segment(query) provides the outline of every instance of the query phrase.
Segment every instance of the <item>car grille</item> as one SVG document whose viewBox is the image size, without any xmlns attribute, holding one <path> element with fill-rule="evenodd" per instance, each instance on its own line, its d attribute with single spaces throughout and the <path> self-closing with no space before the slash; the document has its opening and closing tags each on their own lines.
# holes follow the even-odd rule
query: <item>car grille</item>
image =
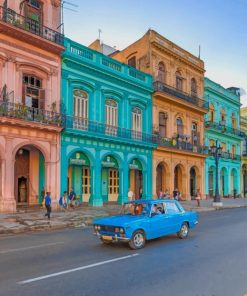
<svg viewBox="0 0 247 296">
<path fill-rule="evenodd" d="M 104 231 L 111 232 L 115 232 L 115 227 L 113 226 L 103 226 L 105 225 L 101 226 L 101 230 Z"/>
</svg>

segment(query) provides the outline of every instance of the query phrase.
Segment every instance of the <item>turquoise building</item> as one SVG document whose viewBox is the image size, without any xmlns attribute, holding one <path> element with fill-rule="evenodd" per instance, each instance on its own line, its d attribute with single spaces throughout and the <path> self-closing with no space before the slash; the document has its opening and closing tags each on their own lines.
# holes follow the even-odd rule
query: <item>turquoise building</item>
<svg viewBox="0 0 247 296">
<path fill-rule="evenodd" d="M 113 202 L 124 203 L 128 198 L 129 187 L 133 193 L 133 198 L 152 198 L 152 150 L 154 146 L 152 139 L 152 80 L 151 76 L 114 60 L 109 57 L 75 42 L 69 39 L 65 39 L 65 51 L 62 57 L 62 99 L 61 111 L 66 114 L 65 128 L 61 136 L 61 192 L 74 190 L 80 202 L 85 202 L 95 206 L 101 206 L 106 202 Z"/>
<path fill-rule="evenodd" d="M 205 144 L 209 149 L 209 156 L 211 153 L 210 147 L 216 145 L 216 141 L 222 148 L 222 153 L 219 162 L 219 173 L 218 178 L 220 195 L 225 197 L 232 196 L 235 188 L 237 194 L 240 194 L 240 179 L 241 163 L 240 154 L 241 142 L 243 134 L 240 130 L 240 97 L 238 89 L 233 87 L 227 89 L 207 78 L 206 77 L 204 83 L 205 95 L 205 99 L 209 101 L 209 111 L 205 118 Z M 215 180 L 216 176 L 215 169 L 215 160 L 213 156 L 206 157 L 205 168 L 205 194 L 212 197 L 215 193 Z"/>
</svg>

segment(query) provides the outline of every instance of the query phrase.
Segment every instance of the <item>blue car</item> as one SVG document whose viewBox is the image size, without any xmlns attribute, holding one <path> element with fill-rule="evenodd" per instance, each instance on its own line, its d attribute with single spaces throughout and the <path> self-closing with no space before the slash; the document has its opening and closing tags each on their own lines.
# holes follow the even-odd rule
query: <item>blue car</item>
<svg viewBox="0 0 247 296">
<path fill-rule="evenodd" d="M 139 249 L 144 247 L 147 240 L 158 238 L 170 234 L 177 233 L 178 237 L 182 239 L 186 238 L 188 236 L 190 229 L 194 228 L 198 221 L 198 217 L 196 212 L 186 212 L 178 201 L 174 200 L 162 200 L 138 200 L 125 203 L 122 208 L 121 213 L 118 215 L 105 218 L 95 219 L 93 224 L 95 233 L 103 243 L 108 244 L 122 241 L 128 243 L 131 249 Z"/>
</svg>

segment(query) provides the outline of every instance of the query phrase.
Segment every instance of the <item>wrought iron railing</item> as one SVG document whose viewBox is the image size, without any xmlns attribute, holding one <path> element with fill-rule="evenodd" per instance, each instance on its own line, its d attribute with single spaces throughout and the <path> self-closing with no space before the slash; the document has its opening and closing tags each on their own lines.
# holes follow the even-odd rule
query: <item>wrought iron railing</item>
<svg viewBox="0 0 247 296">
<path fill-rule="evenodd" d="M 216 122 L 206 121 L 205 124 L 205 128 L 210 128 L 222 132 L 220 133 L 225 133 L 235 135 L 241 137 L 245 137 L 245 133 L 242 131 L 238 129 L 221 124 L 221 122 L 217 123 Z"/>
<path fill-rule="evenodd" d="M 53 42 L 57 44 L 62 45 L 64 44 L 64 35 L 43 25 L 39 22 L 30 18 L 21 15 L 15 12 L 14 10 L 0 6 L 0 21 L 3 21 L 16 27 L 29 32 L 33 34 L 37 35 L 45 39 Z"/>
<path fill-rule="evenodd" d="M 6 101 L 0 101 L 0 116 L 5 117 L 19 119 L 35 122 L 42 123 L 40 124 L 59 126 L 63 126 L 64 120 L 64 118 L 62 114 L 50 111 L 30 107 L 20 104 L 13 103 Z"/>
<path fill-rule="evenodd" d="M 202 154 L 207 154 L 207 153 L 208 148 L 198 144 L 197 145 L 193 143 L 190 141 L 186 140 L 186 138 L 187 137 L 183 138 L 180 136 L 176 136 L 172 138 L 163 137 L 158 134 L 154 138 L 155 141 L 158 146 L 161 146 L 173 149 L 185 150 L 189 152 L 197 153 Z"/>
<path fill-rule="evenodd" d="M 221 152 L 220 157 L 220 158 L 227 159 L 236 160 L 240 161 L 241 158 L 240 155 L 235 154 L 228 152 Z M 211 156 L 214 156 L 212 152 L 211 151 L 210 149 L 208 153 L 210 157 Z"/>
<path fill-rule="evenodd" d="M 203 108 L 208 110 L 209 108 L 209 103 L 204 100 L 197 97 L 193 95 L 182 91 L 172 87 L 164 83 L 157 81 L 156 80 L 153 84 L 154 90 L 162 92 L 167 93 L 176 97 L 177 98 L 181 99 L 198 107 Z"/>
<path fill-rule="evenodd" d="M 138 142 L 151 143 L 149 144 L 156 143 L 156 139 L 155 141 L 156 136 L 152 134 L 149 134 L 115 126 L 111 126 L 103 123 L 92 121 L 83 118 L 71 116 L 66 116 L 65 125 L 66 128 L 70 128 L 76 130 L 80 130 L 78 131 L 84 132 L 89 135 L 96 135 L 124 139 L 130 140 Z"/>
</svg>

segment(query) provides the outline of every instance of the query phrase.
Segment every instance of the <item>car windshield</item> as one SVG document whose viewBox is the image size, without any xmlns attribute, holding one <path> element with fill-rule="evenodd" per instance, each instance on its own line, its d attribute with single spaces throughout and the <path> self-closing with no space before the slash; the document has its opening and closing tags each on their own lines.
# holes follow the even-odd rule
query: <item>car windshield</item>
<svg viewBox="0 0 247 296">
<path fill-rule="evenodd" d="M 126 214 L 135 216 L 144 215 L 149 215 L 150 211 L 150 208 L 148 204 L 146 203 L 136 203 L 132 202 L 134 203 L 128 203 L 124 204 L 121 210 L 121 214 Z"/>
</svg>

